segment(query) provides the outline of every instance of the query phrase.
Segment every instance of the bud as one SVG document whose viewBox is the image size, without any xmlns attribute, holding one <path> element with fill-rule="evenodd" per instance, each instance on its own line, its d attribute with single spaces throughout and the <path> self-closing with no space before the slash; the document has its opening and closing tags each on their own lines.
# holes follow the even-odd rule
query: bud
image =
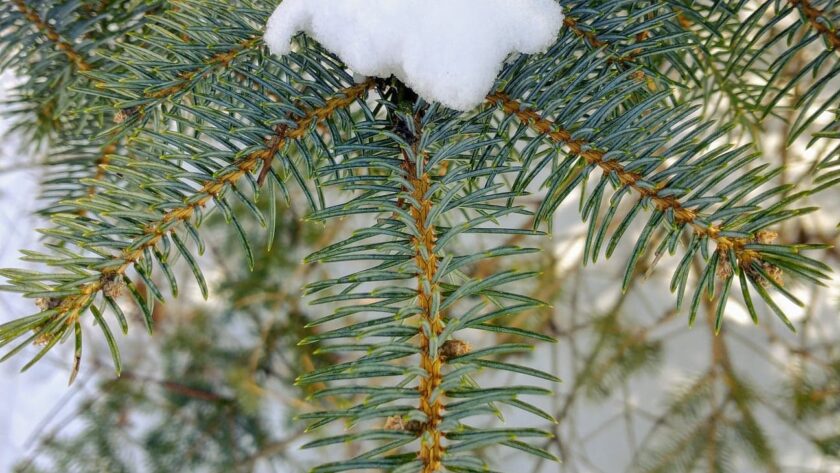
<svg viewBox="0 0 840 473">
<path fill-rule="evenodd" d="M 773 231 L 766 230 L 762 230 L 757 232 L 755 236 L 755 242 L 763 244 L 772 244 L 778 237 L 778 233 Z"/>
<path fill-rule="evenodd" d="M 387 418 L 383 427 L 384 430 L 401 431 L 420 433 L 423 429 L 423 423 L 416 420 L 405 422 L 401 416 L 391 416 Z"/>
<path fill-rule="evenodd" d="M 49 344 L 54 339 L 54 335 L 49 333 L 44 333 L 37 336 L 33 342 L 34 345 L 39 346 L 45 346 Z"/>
<path fill-rule="evenodd" d="M 53 298 L 44 297 L 35 299 L 35 303 L 37 307 L 43 311 L 45 311 L 57 308 L 61 303 L 63 299 L 57 298 Z"/>
<path fill-rule="evenodd" d="M 765 271 L 769 278 L 779 286 L 783 286 L 784 284 L 783 274 L 784 274 L 782 269 L 774 265 L 765 262 L 763 265 Z"/>
<path fill-rule="evenodd" d="M 784 286 L 783 274 L 784 274 L 782 269 L 776 266 L 766 262 L 762 263 L 763 274 L 751 268 L 747 272 L 751 279 L 760 284 L 762 287 L 767 288 L 770 286 L 770 280 L 780 286 Z"/>
<path fill-rule="evenodd" d="M 103 276 L 102 283 L 102 287 L 103 293 L 107 296 L 111 298 L 117 298 L 121 295 L 125 285 L 124 281 L 120 278 L 114 275 L 109 276 Z"/>
<path fill-rule="evenodd" d="M 467 342 L 454 339 L 446 341 L 441 347 L 439 354 L 443 361 L 456 357 L 468 354 L 471 350 L 471 345 Z"/>
<path fill-rule="evenodd" d="M 717 266 L 716 270 L 716 274 L 719 279 L 726 279 L 730 278 L 733 274 L 733 269 L 728 257 L 727 258 L 727 254 L 722 252 L 719 257 Z"/>
<path fill-rule="evenodd" d="M 399 431 L 404 430 L 404 424 L 403 420 L 401 416 L 391 416 L 386 419 L 383 429 L 386 430 Z"/>
<path fill-rule="evenodd" d="M 136 114 L 138 108 L 134 107 L 130 107 L 128 108 L 122 109 L 117 112 L 114 117 L 113 120 L 115 124 L 122 124 Z"/>
</svg>

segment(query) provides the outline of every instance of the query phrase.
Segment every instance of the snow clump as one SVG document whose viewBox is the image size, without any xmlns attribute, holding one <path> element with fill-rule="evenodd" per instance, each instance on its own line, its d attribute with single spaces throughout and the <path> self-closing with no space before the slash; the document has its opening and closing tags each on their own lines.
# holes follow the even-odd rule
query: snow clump
<svg viewBox="0 0 840 473">
<path fill-rule="evenodd" d="M 563 23 L 564 16 L 557 0 L 284 0 L 269 19 L 265 40 L 273 54 L 283 55 L 290 52 L 292 37 L 300 32 L 305 32 L 338 57 L 355 73 L 386 78 L 394 74 L 427 101 L 437 101 L 453 109 L 467 111 L 480 104 L 490 91 L 505 60 L 511 53 L 533 54 L 543 52 L 553 44 Z"/>
</svg>

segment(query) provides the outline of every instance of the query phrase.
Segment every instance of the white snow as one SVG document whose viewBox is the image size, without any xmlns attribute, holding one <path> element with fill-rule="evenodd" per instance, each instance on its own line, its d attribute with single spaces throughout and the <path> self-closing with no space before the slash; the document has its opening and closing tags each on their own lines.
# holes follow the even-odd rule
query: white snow
<svg viewBox="0 0 840 473">
<path fill-rule="evenodd" d="M 466 111 L 480 104 L 491 89 L 505 59 L 512 53 L 534 54 L 544 51 L 553 44 L 563 23 L 562 9 L 555 0 L 284 0 L 269 19 L 265 39 L 273 54 L 283 55 L 291 52 L 291 38 L 300 31 L 306 32 L 328 50 L 339 56 L 350 69 L 365 76 L 387 77 L 395 75 L 426 100 L 439 102 L 454 109 Z"/>
</svg>

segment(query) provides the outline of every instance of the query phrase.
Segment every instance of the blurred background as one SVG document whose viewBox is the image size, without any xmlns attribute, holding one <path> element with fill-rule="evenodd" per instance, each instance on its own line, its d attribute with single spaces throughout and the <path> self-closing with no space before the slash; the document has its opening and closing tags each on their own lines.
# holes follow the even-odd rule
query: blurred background
<svg viewBox="0 0 840 473">
<path fill-rule="evenodd" d="M 528 287 L 530 294 L 553 304 L 550 309 L 520 316 L 514 324 L 553 336 L 559 342 L 538 346 L 527 363 L 563 378 L 553 398 L 534 401 L 558 419 L 549 448 L 564 460 L 559 465 L 505 451 L 486 452 L 499 468 L 525 472 L 646 472 L 693 471 L 840 473 L 840 280 L 840 255 L 836 249 L 826 250 L 821 259 L 835 269 L 835 279 L 826 288 L 789 286 L 806 307 L 783 306 L 799 331 L 792 334 L 768 311 L 760 307 L 761 324 L 754 326 L 738 294 L 728 306 L 723 333 L 713 337 L 713 306 L 689 329 L 684 312 L 677 312 L 668 287 L 676 258 L 642 262 L 628 292 L 619 291 L 629 249 L 627 243 L 608 261 L 580 266 L 586 227 L 580 223 L 577 199 L 569 199 L 555 220 L 551 240 L 511 242 L 543 246 L 543 253 L 515 264 L 543 271 L 540 279 Z M 292 385 L 296 375 L 336 360 L 312 347 L 296 347 L 314 310 L 300 297 L 302 284 L 325 277 L 330 268 L 300 263 L 308 252 L 335 240 L 343 224 L 326 228 L 302 221 L 303 208 L 284 209 L 273 252 L 259 254 L 254 272 L 247 271 L 239 245 L 217 214 L 206 221 L 208 247 L 202 263 L 212 292 L 205 302 L 188 276 L 179 299 L 155 307 L 156 334 L 146 335 L 137 313 L 128 336 L 119 338 L 124 360 L 122 377 L 115 377 L 108 348 L 99 336 L 88 336 L 82 370 L 73 386 L 67 387 L 73 347 L 61 346 L 24 374 L 17 372 L 27 359 L 25 354 L 0 365 L 0 471 L 151 472 L 304 471 L 319 461 L 353 455 L 339 446 L 325 451 L 297 449 L 310 438 L 293 419 L 296 414 L 324 407 L 330 401 L 308 399 L 309 390 Z M 43 152 L 29 148 L 4 117 L 0 122 L 0 267 L 19 267 L 17 249 L 37 247 L 39 167 Z M 787 149 L 779 138 L 782 123 L 772 122 L 758 132 L 758 146 L 785 168 L 778 181 L 807 184 L 824 150 L 798 143 Z M 778 230 L 782 240 L 837 244 L 840 215 L 836 191 L 826 191 L 805 204 L 823 205 L 823 211 L 784 223 Z M 14 294 L 0 293 L 0 323 L 36 311 Z M 0 97 L 17 79 L 6 72 L 0 79 Z M 266 237 L 264 229 L 250 228 L 255 249 Z M 486 381 L 497 385 L 517 382 L 511 377 Z M 733 143 L 747 138 L 733 135 Z"/>
</svg>

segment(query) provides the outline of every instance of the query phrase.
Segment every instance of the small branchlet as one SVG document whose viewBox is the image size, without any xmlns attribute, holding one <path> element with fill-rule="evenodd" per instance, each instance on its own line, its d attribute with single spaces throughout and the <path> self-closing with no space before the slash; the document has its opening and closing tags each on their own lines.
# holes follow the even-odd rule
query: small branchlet
<svg viewBox="0 0 840 473">
<path fill-rule="evenodd" d="M 726 280 L 734 275 L 733 268 L 727 253 L 730 249 L 734 249 L 743 256 L 739 260 L 739 267 L 752 279 L 765 287 L 769 287 L 770 283 L 767 278 L 753 267 L 754 262 L 760 264 L 762 269 L 773 282 L 780 286 L 784 285 L 784 270 L 766 261 L 762 261 L 756 256 L 752 256 L 752 251 L 744 249 L 745 245 L 755 243 L 767 245 L 772 244 L 778 239 L 778 233 L 770 230 L 762 230 L 757 232 L 753 238 L 735 239 L 718 248 L 719 259 L 716 269 L 716 277 Z"/>
</svg>

